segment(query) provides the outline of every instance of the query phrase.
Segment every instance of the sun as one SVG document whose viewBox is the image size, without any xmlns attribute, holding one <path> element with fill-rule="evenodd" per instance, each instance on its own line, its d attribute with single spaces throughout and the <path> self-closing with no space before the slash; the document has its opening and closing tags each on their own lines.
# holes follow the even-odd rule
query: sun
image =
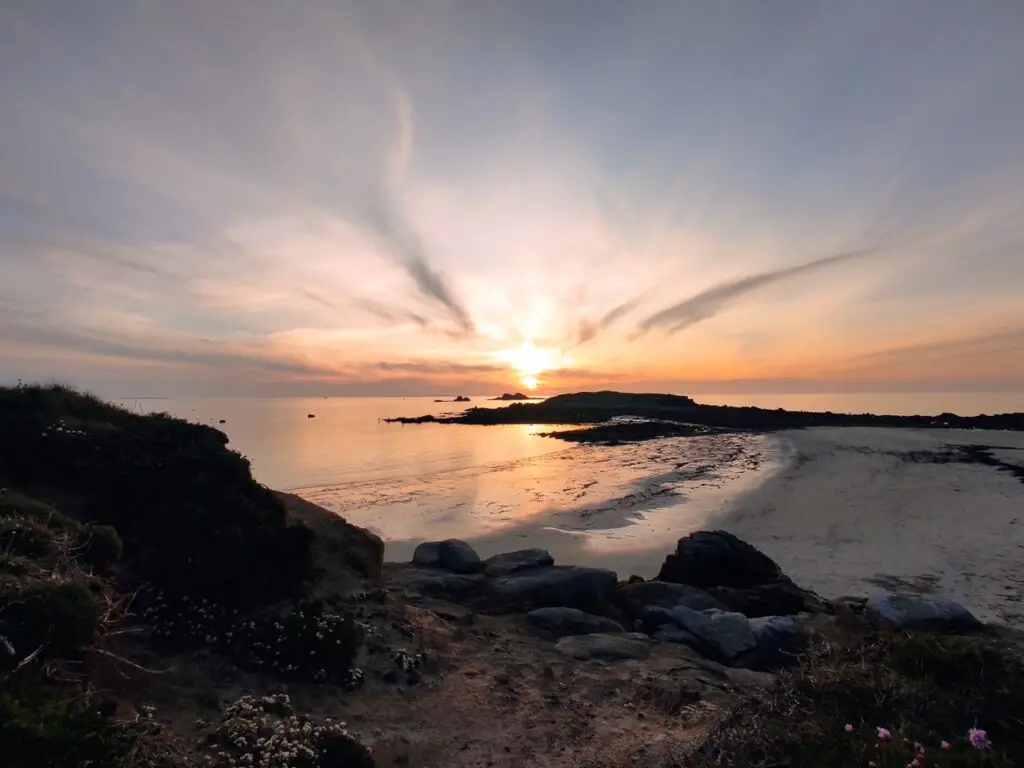
<svg viewBox="0 0 1024 768">
<path fill-rule="evenodd" d="M 557 349 L 535 346 L 531 339 L 526 339 L 520 347 L 498 352 L 496 356 L 508 364 L 517 374 L 522 385 L 529 390 L 534 390 L 541 384 L 540 374 L 560 368 L 563 363 L 562 355 Z"/>
</svg>

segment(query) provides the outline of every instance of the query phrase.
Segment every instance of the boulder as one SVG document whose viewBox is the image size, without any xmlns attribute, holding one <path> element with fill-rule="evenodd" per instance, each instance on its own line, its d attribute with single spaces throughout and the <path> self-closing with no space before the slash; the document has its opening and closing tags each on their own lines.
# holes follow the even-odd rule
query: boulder
<svg viewBox="0 0 1024 768">
<path fill-rule="evenodd" d="M 751 619 L 749 623 L 755 638 L 757 652 L 763 667 L 772 670 L 793 664 L 796 660 L 796 655 L 806 647 L 807 637 L 791 617 L 785 616 L 770 616 Z"/>
<path fill-rule="evenodd" d="M 440 542 L 423 542 L 417 546 L 414 552 L 412 560 L 413 565 L 420 568 L 441 568 L 440 551 Z"/>
<path fill-rule="evenodd" d="M 438 542 L 423 542 L 415 549 L 412 562 L 414 566 L 422 568 L 441 568 L 456 573 L 465 574 L 480 571 L 483 567 L 479 556 L 471 546 L 462 540 L 450 539 Z"/>
<path fill-rule="evenodd" d="M 700 640 L 687 631 L 673 624 L 667 624 L 660 627 L 650 634 L 652 639 L 662 642 L 677 643 L 685 645 L 691 648 L 697 649 L 700 645 Z"/>
<path fill-rule="evenodd" d="M 480 596 L 483 591 L 486 580 L 483 574 L 455 574 L 430 570 L 411 570 L 402 577 L 401 584 L 408 590 L 426 597 L 458 603 L 469 601 Z"/>
<path fill-rule="evenodd" d="M 698 645 L 695 649 L 716 661 L 727 664 L 735 665 L 756 651 L 756 641 L 748 618 L 740 613 L 726 613 L 712 610 L 701 613 L 683 606 L 677 606 L 670 611 L 678 626 L 697 639 Z"/>
<path fill-rule="evenodd" d="M 900 630 L 917 630 L 950 633 L 967 633 L 981 630 L 984 626 L 969 610 L 959 603 L 943 599 L 930 599 L 916 596 L 886 595 L 886 596 L 868 599 L 865 612 L 873 624 L 881 627 Z"/>
<path fill-rule="evenodd" d="M 558 641 L 555 647 L 559 652 L 578 660 L 593 660 L 614 661 L 630 659 L 645 659 L 650 653 L 650 641 L 645 635 L 629 633 L 630 634 L 594 634 L 567 636 Z"/>
<path fill-rule="evenodd" d="M 525 615 L 526 621 L 546 636 L 556 639 L 564 636 L 624 632 L 624 628 L 610 618 L 589 614 L 573 608 L 555 607 L 535 609 Z"/>
<path fill-rule="evenodd" d="M 781 569 L 774 561 L 751 545 L 732 534 L 724 531 L 700 531 L 678 540 L 675 553 L 668 555 L 657 577 L 658 581 L 666 581 L 700 587 L 721 586 L 739 588 L 751 587 L 773 581 L 783 576 Z"/>
<path fill-rule="evenodd" d="M 813 592 L 800 588 L 787 577 L 782 576 L 765 583 L 743 588 L 724 586 L 707 587 L 707 592 L 730 610 L 752 618 L 780 615 L 794 615 L 800 613 L 824 613 L 830 610 L 829 604 Z"/>
<path fill-rule="evenodd" d="M 727 610 L 727 606 L 703 590 L 689 585 L 658 581 L 641 582 L 622 584 L 617 587 L 614 598 L 615 605 L 631 620 L 642 619 L 645 609 L 649 606 L 671 608 L 677 605 L 684 605 L 698 611 L 709 609 Z"/>
<path fill-rule="evenodd" d="M 555 563 L 553 557 L 545 549 L 526 549 L 499 554 L 486 559 L 483 564 L 483 570 L 489 576 L 505 576 L 516 572 L 551 566 Z"/>
<path fill-rule="evenodd" d="M 610 603 L 617 580 L 616 573 L 604 569 L 584 567 L 553 567 L 519 572 L 492 579 L 486 585 L 485 599 L 481 605 L 481 612 L 500 613 L 524 612 L 543 607 L 569 607 L 592 613 L 604 613 Z"/>
</svg>

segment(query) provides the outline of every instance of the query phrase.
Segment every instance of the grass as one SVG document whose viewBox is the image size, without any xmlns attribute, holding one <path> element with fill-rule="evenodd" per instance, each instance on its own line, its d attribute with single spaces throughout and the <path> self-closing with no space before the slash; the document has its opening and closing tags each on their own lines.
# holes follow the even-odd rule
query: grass
<svg viewBox="0 0 1024 768">
<path fill-rule="evenodd" d="M 1024 661 L 1020 649 L 987 637 L 957 637 L 923 634 L 878 634 L 835 642 L 820 641 L 801 665 L 783 674 L 771 692 L 742 702 L 702 748 L 691 765 L 701 767 L 766 768 L 770 766 L 849 766 L 887 768 L 891 766 L 989 766 L 999 768 L 1024 765 Z M 971 728 L 984 729 L 992 747 L 980 750 L 967 739 Z M 880 739 L 878 728 L 886 728 L 892 736 Z"/>
<path fill-rule="evenodd" d="M 288 524 L 284 504 L 273 492 L 253 481 L 248 460 L 226 447 L 227 436 L 215 429 L 163 415 L 143 416 L 106 404 L 96 398 L 56 385 L 0 388 L 0 480 L 17 489 L 42 489 L 44 495 L 75 499 L 81 520 L 114 527 L 123 539 L 130 572 L 170 593 L 204 596 L 245 608 L 301 594 L 314 575 L 311 532 L 301 525 Z"/>
<path fill-rule="evenodd" d="M 289 521 L 281 498 L 253 480 L 247 459 L 226 448 L 226 437 L 217 430 L 163 415 L 139 416 L 63 386 L 20 386 L 0 389 L 0 764 L 14 768 L 85 765 L 95 768 L 189 768 L 198 765 L 254 765 L 244 752 L 227 759 L 234 748 L 214 733 L 209 744 L 186 743 L 155 720 L 147 707 L 124 706 L 100 693 L 102 663 L 152 674 L 118 652 L 141 642 L 158 656 L 192 650 L 213 651 L 236 666 L 281 679 L 356 687 L 362 675 L 351 666 L 362 640 L 362 627 L 351 618 L 310 597 L 315 578 L 313 532 Z M 311 768 L 373 765 L 372 757 L 343 728 L 316 725 L 317 739 L 287 742 L 303 752 L 266 765 Z M 289 712 L 286 728 L 314 729 L 308 718 Z M 128 647 L 118 644 L 127 633 L 134 639 Z"/>
</svg>

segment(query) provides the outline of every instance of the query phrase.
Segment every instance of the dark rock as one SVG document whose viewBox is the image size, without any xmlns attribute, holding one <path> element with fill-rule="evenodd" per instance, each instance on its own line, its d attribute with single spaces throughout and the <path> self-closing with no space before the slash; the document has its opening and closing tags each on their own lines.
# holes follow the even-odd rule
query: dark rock
<svg viewBox="0 0 1024 768">
<path fill-rule="evenodd" d="M 751 619 L 749 623 L 753 632 L 757 647 L 757 652 L 764 668 L 774 670 L 795 663 L 798 654 L 806 647 L 807 637 L 800 629 L 792 618 L 785 616 L 772 616 Z"/>
<path fill-rule="evenodd" d="M 871 621 L 878 626 L 900 630 L 918 630 L 951 633 L 968 633 L 981 630 L 984 626 L 969 610 L 959 603 L 943 599 L 930 599 L 914 596 L 888 595 L 883 597 L 868 599 L 865 612 Z"/>
<path fill-rule="evenodd" d="M 732 534 L 724 531 L 700 531 L 679 539 L 675 553 L 668 555 L 658 575 L 657 580 L 702 587 L 721 586 L 739 588 L 751 587 L 773 581 L 783 576 L 782 571 L 774 561 L 751 545 Z"/>
<path fill-rule="evenodd" d="M 554 559 L 547 550 L 534 548 L 499 554 L 486 559 L 483 564 L 484 572 L 489 576 L 505 576 L 516 572 L 554 565 Z"/>
<path fill-rule="evenodd" d="M 732 664 L 742 657 L 756 650 L 756 641 L 749 620 L 744 615 L 737 613 L 725 613 L 718 611 L 697 612 L 684 606 L 678 606 L 670 610 L 678 625 L 696 638 L 698 642 L 696 649 L 715 660 L 727 664 Z"/>
<path fill-rule="evenodd" d="M 595 634 L 568 636 L 558 641 L 555 647 L 559 652 L 578 660 L 593 660 L 614 661 L 630 659 L 645 659 L 650 653 L 650 640 L 643 634 Z"/>
<path fill-rule="evenodd" d="M 474 573 L 482 569 L 482 564 L 478 555 L 470 545 L 460 540 L 453 539 L 436 542 L 424 542 L 418 545 L 414 553 L 412 562 L 415 566 L 423 568 L 441 568 L 457 573 Z"/>
<path fill-rule="evenodd" d="M 670 608 L 682 604 L 698 611 L 712 608 L 726 610 L 727 606 L 703 590 L 689 585 L 658 581 L 648 581 L 622 584 L 617 587 L 614 598 L 615 605 L 630 619 L 641 619 L 647 606 L 655 606 Z"/>
<path fill-rule="evenodd" d="M 677 643 L 682 644 L 695 649 L 699 647 L 700 641 L 692 634 L 686 630 L 673 624 L 667 624 L 655 630 L 650 636 L 652 639 L 663 642 Z"/>
<path fill-rule="evenodd" d="M 424 568 L 441 568 L 440 551 L 440 542 L 423 542 L 417 546 L 413 553 L 412 564 L 417 567 Z"/>
<path fill-rule="evenodd" d="M 625 629 L 611 619 L 586 613 L 573 608 L 555 607 L 535 609 L 525 615 L 526 621 L 546 636 L 555 639 L 567 636 L 606 633 L 622 633 Z"/>
<path fill-rule="evenodd" d="M 860 596 L 840 596 L 831 601 L 834 611 L 837 615 L 854 616 L 859 616 L 863 614 L 865 609 L 868 598 Z"/>
<path fill-rule="evenodd" d="M 473 548 L 465 542 L 455 539 L 450 539 L 439 543 L 438 554 L 442 567 L 455 573 L 474 573 L 482 570 L 483 565 L 479 556 Z"/>
<path fill-rule="evenodd" d="M 482 574 L 460 574 L 442 573 L 427 571 L 411 571 L 405 575 L 402 584 L 408 589 L 423 596 L 460 603 L 478 597 L 483 591 L 486 579 Z"/>
<path fill-rule="evenodd" d="M 555 567 L 520 572 L 492 579 L 486 586 L 485 600 L 481 605 L 481 611 L 495 613 L 523 612 L 543 607 L 569 607 L 592 613 L 603 613 L 609 605 L 618 578 L 615 573 L 604 569 L 581 567 Z"/>
<path fill-rule="evenodd" d="M 639 622 L 643 631 L 650 634 L 656 631 L 660 628 L 666 625 L 678 626 L 676 619 L 672 613 L 672 609 L 665 607 L 655 605 L 645 606 Z"/>
<path fill-rule="evenodd" d="M 740 588 L 721 586 L 707 588 L 707 592 L 731 610 L 752 618 L 776 615 L 792 615 L 800 613 L 825 613 L 830 611 L 829 604 L 813 592 L 800 588 L 787 577 L 783 576 L 772 581 L 750 587 Z"/>
</svg>

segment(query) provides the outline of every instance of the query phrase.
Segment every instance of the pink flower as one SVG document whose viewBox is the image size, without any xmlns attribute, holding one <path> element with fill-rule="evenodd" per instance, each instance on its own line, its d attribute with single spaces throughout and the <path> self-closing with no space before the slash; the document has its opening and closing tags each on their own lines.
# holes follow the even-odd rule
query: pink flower
<svg viewBox="0 0 1024 768">
<path fill-rule="evenodd" d="M 887 729 L 883 727 L 876 727 L 877 738 L 881 741 L 889 741 L 891 738 L 891 732 Z"/>
<path fill-rule="evenodd" d="M 940 742 L 940 748 L 943 750 L 949 750 L 951 746 L 949 742 L 944 740 Z"/>
<path fill-rule="evenodd" d="M 852 724 L 846 724 L 844 728 L 845 732 L 849 733 L 853 733 L 854 728 Z"/>
<path fill-rule="evenodd" d="M 915 742 L 914 746 L 915 752 L 916 757 L 920 758 L 925 755 L 925 750 L 924 745 L 919 742 Z"/>
<path fill-rule="evenodd" d="M 969 729 L 968 737 L 971 745 L 977 749 L 987 749 L 991 747 L 991 743 L 989 741 L 985 730 L 974 728 Z"/>
<path fill-rule="evenodd" d="M 366 750 L 368 754 L 372 754 L 373 753 L 373 749 L 372 746 L 366 746 Z"/>
</svg>

